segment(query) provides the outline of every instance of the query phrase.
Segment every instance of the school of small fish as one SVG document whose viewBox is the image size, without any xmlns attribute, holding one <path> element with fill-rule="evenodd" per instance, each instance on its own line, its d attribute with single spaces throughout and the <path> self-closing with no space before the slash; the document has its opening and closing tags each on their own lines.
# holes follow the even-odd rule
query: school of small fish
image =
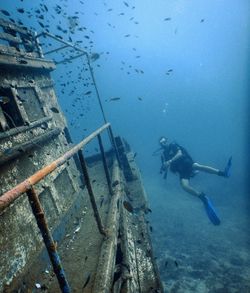
<svg viewBox="0 0 250 293">
<path fill-rule="evenodd" d="M 25 22 L 30 23 L 29 19 L 33 21 L 35 27 L 27 25 L 28 28 L 38 31 L 43 31 L 54 34 L 59 40 L 64 40 L 82 48 L 87 51 L 90 57 L 91 66 L 96 69 L 101 67 L 99 60 L 110 57 L 111 52 L 95 52 L 94 37 L 95 31 L 86 25 L 83 25 L 85 12 L 84 6 L 86 1 L 80 0 L 81 9 L 71 13 L 72 9 L 70 0 L 59 0 L 55 2 L 40 0 L 35 2 L 31 9 L 27 9 L 18 5 L 15 12 L 4 9 L 0 9 L 0 17 L 4 18 L 18 25 L 25 27 Z M 81 125 L 80 121 L 90 112 L 92 103 L 96 93 L 89 69 L 87 65 L 81 62 L 72 70 L 70 59 L 75 56 L 73 49 L 59 51 L 55 57 L 61 57 L 65 65 L 62 74 L 59 75 L 56 81 L 56 85 L 62 95 L 67 97 L 70 102 L 70 106 L 65 109 L 68 117 L 71 117 L 69 122 L 71 127 L 77 129 Z M 102 1 L 103 7 L 103 12 L 107 14 L 107 18 L 111 21 L 113 16 L 120 17 L 122 22 L 127 16 L 127 21 L 137 27 L 141 23 L 136 19 L 135 14 L 136 6 L 130 1 L 123 1 L 117 0 L 121 3 L 120 7 L 123 7 L 124 11 L 118 11 L 109 5 L 108 1 Z M 144 70 L 132 64 L 128 64 L 125 60 L 121 60 L 120 70 L 129 75 L 139 75 L 144 74 Z M 51 41 L 45 40 L 41 43 L 43 50 L 49 51 L 55 49 L 55 44 Z M 138 53 L 139 49 L 134 46 L 131 49 L 136 60 L 143 60 L 143 56 Z M 120 96 L 112 96 L 103 100 L 106 102 L 118 102 L 124 99 Z M 125 39 L 139 38 L 134 33 L 128 32 L 122 35 Z M 117 23 L 106 22 L 106 26 L 111 30 L 116 29 Z M 164 24 L 172 21 L 171 16 L 167 16 L 161 20 Z M 174 68 L 168 68 L 164 74 L 168 76 L 174 73 Z M 144 100 L 142 96 L 138 96 L 134 98 L 141 102 Z M 1 96 L 0 103 L 4 103 L 9 102 Z M 55 113 L 60 112 L 55 107 L 50 110 Z M 95 11 L 93 16 L 98 17 L 100 12 Z M 199 23 L 203 23 L 206 19 L 202 18 Z M 28 61 L 20 60 L 19 62 L 23 64 Z M 15 1 L 21 4 L 24 0 Z M 177 34 L 177 29 L 176 27 L 173 34 Z"/>
</svg>

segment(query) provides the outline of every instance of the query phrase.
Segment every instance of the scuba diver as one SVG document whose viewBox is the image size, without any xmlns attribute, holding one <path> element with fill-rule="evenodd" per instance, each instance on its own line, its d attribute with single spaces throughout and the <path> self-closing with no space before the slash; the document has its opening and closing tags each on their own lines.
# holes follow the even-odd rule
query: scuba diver
<svg viewBox="0 0 250 293">
<path fill-rule="evenodd" d="M 213 174 L 227 178 L 230 176 L 230 170 L 232 163 L 232 157 L 229 158 L 226 168 L 222 171 L 218 169 L 209 166 L 203 165 L 193 161 L 193 160 L 186 150 L 181 146 L 174 142 L 168 143 L 168 139 L 163 136 L 158 140 L 161 148 L 156 151 L 163 150 L 161 157 L 162 162 L 161 173 L 165 172 L 164 173 L 164 178 L 166 178 L 169 167 L 173 173 L 178 173 L 180 177 L 180 183 L 183 189 L 190 194 L 194 195 L 201 199 L 204 204 L 207 214 L 210 220 L 214 225 L 220 225 L 220 220 L 212 204 L 210 199 L 205 195 L 205 193 L 197 190 L 190 185 L 190 178 L 196 176 L 194 175 L 200 171 L 208 173 Z"/>
</svg>

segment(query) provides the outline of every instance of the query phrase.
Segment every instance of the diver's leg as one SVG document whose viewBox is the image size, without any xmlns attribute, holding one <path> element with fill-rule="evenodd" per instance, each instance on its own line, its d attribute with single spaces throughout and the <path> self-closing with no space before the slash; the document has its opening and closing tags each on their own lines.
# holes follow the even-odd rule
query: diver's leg
<svg viewBox="0 0 250 293">
<path fill-rule="evenodd" d="M 209 166 L 203 165 L 196 163 L 195 162 L 192 166 L 193 169 L 196 170 L 202 171 L 212 174 L 221 175 L 220 172 L 221 172 L 220 170 Z"/>
<path fill-rule="evenodd" d="M 191 187 L 189 183 L 189 179 L 181 178 L 180 181 L 181 185 L 184 190 L 190 194 L 191 194 L 195 196 L 200 197 L 202 193 L 203 192 L 198 191 L 192 187 Z"/>
</svg>

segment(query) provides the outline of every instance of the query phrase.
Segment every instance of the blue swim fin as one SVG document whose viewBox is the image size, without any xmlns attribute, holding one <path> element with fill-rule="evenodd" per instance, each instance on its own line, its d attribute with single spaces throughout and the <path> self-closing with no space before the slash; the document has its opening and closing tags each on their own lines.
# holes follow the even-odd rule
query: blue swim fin
<svg viewBox="0 0 250 293">
<path fill-rule="evenodd" d="M 204 204 L 205 209 L 208 216 L 208 217 L 213 224 L 215 225 L 219 225 L 221 221 L 220 220 L 216 212 L 214 207 L 213 206 L 211 201 L 206 195 L 202 194 L 200 197 Z"/>
</svg>

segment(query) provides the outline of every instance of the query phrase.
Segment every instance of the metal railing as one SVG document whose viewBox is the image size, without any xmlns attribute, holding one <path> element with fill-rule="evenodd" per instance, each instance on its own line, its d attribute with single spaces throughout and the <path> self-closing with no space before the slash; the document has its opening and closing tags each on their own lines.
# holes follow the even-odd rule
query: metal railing
<svg viewBox="0 0 250 293">
<path fill-rule="evenodd" d="M 62 165 L 76 154 L 78 154 L 81 169 L 90 199 L 92 208 L 94 212 L 94 216 L 100 233 L 105 236 L 107 236 L 107 234 L 104 227 L 98 210 L 87 167 L 82 149 L 87 144 L 97 136 L 101 154 L 101 155 L 109 191 L 111 196 L 113 193 L 110 175 L 104 150 L 101 137 L 101 133 L 105 130 L 107 130 L 111 139 L 111 143 L 115 152 L 117 161 L 119 162 L 118 152 L 115 143 L 110 123 L 106 123 L 60 157 L 56 160 L 41 169 L 28 178 L 0 196 L 0 214 L 18 198 L 25 193 L 27 194 L 32 210 L 37 222 L 38 228 L 39 228 L 51 262 L 62 292 L 65 293 L 71 292 L 56 247 L 55 242 L 49 229 L 45 214 L 34 186 L 36 184 Z"/>
<path fill-rule="evenodd" d="M 64 45 L 58 48 L 54 49 L 53 49 L 44 53 L 44 55 L 46 55 L 57 52 L 61 50 L 69 47 L 74 49 L 75 51 L 79 52 L 79 54 L 75 56 L 73 56 L 69 58 L 63 59 L 65 60 L 54 62 L 57 64 L 67 63 L 68 62 L 75 59 L 80 57 L 85 56 L 87 61 L 88 66 L 91 76 L 96 93 L 98 101 L 102 114 L 104 122 L 105 123 L 107 123 L 107 120 L 104 111 L 99 92 L 97 86 L 93 70 L 90 63 L 90 57 L 88 53 L 86 51 L 79 47 L 72 44 L 71 43 L 59 38 L 56 36 L 52 34 L 45 31 L 44 31 L 36 35 L 36 40 L 39 45 L 38 37 L 48 37 L 53 39 L 62 44 Z"/>
</svg>

